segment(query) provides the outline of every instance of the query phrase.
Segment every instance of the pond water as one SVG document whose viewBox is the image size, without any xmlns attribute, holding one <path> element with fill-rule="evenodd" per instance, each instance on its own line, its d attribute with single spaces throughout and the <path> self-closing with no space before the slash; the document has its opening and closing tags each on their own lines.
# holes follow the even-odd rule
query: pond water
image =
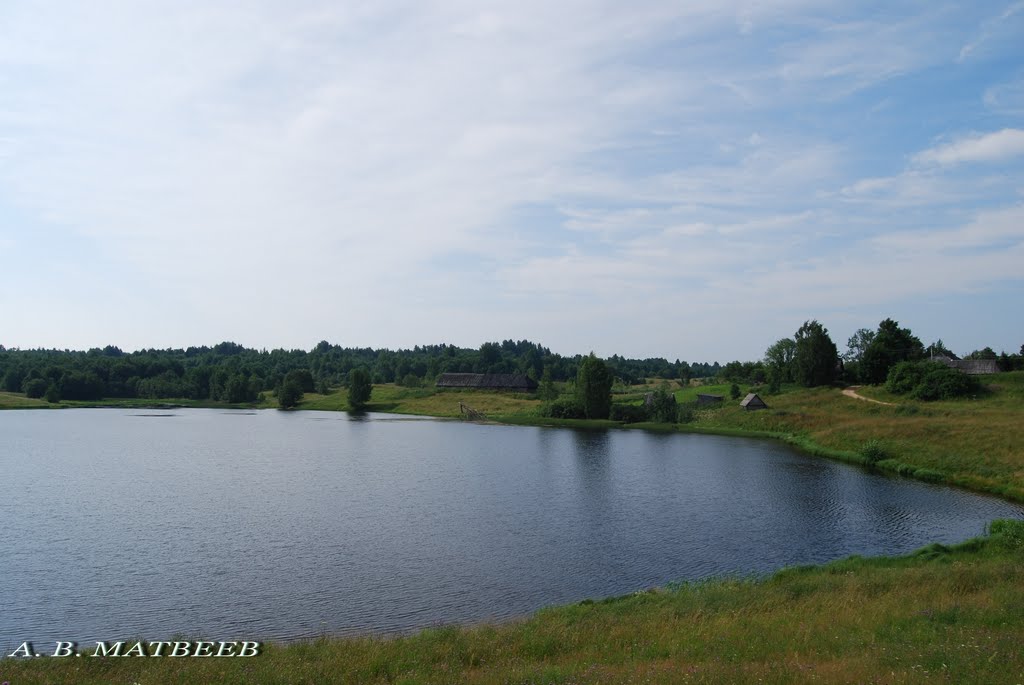
<svg viewBox="0 0 1024 685">
<path fill-rule="evenodd" d="M 1024 508 L 998 499 L 868 472 L 856 467 L 806 456 L 782 444 L 730 437 L 481 425 L 375 414 L 359 417 L 319 412 L 84 409 L 0 412 L 0 515 L 5 537 L 0 562 L 0 648 L 7 654 L 23 641 L 165 639 L 179 634 L 217 639 L 293 639 L 328 634 L 402 631 L 450 622 L 468 623 L 522 616 L 544 606 L 626 593 L 674 581 L 726 574 L 764 573 L 789 565 L 821 562 L 845 556 L 904 553 L 931 542 L 954 543 L 983 533 L 987 521 L 1002 517 L 1024 518 Z"/>
</svg>

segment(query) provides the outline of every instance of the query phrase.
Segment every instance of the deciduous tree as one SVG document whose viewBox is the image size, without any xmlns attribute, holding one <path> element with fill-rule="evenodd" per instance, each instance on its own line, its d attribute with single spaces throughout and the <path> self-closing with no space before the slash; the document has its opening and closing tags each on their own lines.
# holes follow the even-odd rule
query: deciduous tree
<svg viewBox="0 0 1024 685">
<path fill-rule="evenodd" d="M 364 409 L 371 396 L 372 390 L 372 385 L 369 373 L 364 368 L 358 368 L 350 371 L 349 377 L 348 396 L 349 405 L 351 409 L 357 410 Z"/>
<path fill-rule="evenodd" d="M 837 350 L 826 329 L 817 320 L 803 323 L 794 336 L 796 345 L 794 363 L 795 380 L 806 387 L 811 387 L 830 384 L 835 380 L 838 361 Z"/>
<path fill-rule="evenodd" d="M 606 364 L 592 353 L 583 359 L 577 374 L 577 393 L 587 419 L 608 419 L 611 405 L 611 389 L 614 379 Z"/>
</svg>

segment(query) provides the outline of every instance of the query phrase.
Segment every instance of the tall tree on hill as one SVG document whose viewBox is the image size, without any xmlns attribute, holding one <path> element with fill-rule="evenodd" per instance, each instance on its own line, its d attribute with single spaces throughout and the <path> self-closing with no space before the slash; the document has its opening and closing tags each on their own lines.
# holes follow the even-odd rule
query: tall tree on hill
<svg viewBox="0 0 1024 685">
<path fill-rule="evenodd" d="M 784 338 L 771 345 L 766 351 L 764 361 L 768 369 L 769 377 L 780 382 L 792 382 L 794 378 L 794 361 L 796 350 L 796 342 L 790 338 Z"/>
<path fill-rule="evenodd" d="M 351 409 L 356 410 L 360 410 L 364 408 L 369 400 L 372 392 L 372 386 L 369 373 L 363 368 L 352 369 L 349 375 L 348 400 Z"/>
<path fill-rule="evenodd" d="M 863 381 L 876 384 L 884 382 L 891 367 L 900 362 L 920 360 L 925 356 L 924 345 L 908 328 L 900 328 L 898 322 L 888 318 L 880 322 L 877 332 L 864 353 L 860 368 L 860 376 Z"/>
<path fill-rule="evenodd" d="M 611 389 L 614 379 L 605 362 L 599 359 L 591 352 L 589 356 L 583 359 L 577 374 L 577 391 L 587 419 L 607 419 L 610 413 L 611 405 Z"/>
<path fill-rule="evenodd" d="M 806 387 L 811 387 L 830 384 L 835 380 L 838 361 L 837 349 L 828 332 L 818 321 L 812 320 L 803 324 L 794 336 L 795 340 L 794 375 L 797 382 Z"/>
</svg>

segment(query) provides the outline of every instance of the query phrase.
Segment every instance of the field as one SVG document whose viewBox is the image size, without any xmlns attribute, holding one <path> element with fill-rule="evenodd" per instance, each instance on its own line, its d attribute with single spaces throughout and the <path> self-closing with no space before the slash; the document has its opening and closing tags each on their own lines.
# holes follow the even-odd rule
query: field
<svg viewBox="0 0 1024 685">
<path fill-rule="evenodd" d="M 229 683 L 233 684 L 414 683 L 837 683 L 1020 683 L 1024 675 L 1024 522 L 1004 522 L 992 535 L 951 548 L 935 545 L 903 558 L 852 558 L 823 566 L 784 570 L 765 580 L 723 579 L 539 611 L 527 620 L 496 625 L 433 628 L 410 636 L 331 639 L 288 645 L 267 645 L 260 656 L 246 659 L 160 658 L 49 658 L 0 661 L 0 679 L 18 685 L 51 683 L 116 684 Z M 80 646 L 87 655 L 95 645 Z"/>
</svg>

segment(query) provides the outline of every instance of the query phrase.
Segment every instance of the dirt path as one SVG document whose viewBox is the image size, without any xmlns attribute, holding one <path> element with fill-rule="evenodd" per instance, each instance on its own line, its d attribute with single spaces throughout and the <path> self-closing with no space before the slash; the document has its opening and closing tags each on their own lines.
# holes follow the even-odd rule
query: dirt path
<svg viewBox="0 0 1024 685">
<path fill-rule="evenodd" d="M 887 406 L 897 406 L 893 403 L 885 402 L 865 397 L 857 393 L 856 389 L 862 386 L 849 386 L 841 391 L 843 395 L 853 398 L 869 402 L 871 402 Z"/>
</svg>

